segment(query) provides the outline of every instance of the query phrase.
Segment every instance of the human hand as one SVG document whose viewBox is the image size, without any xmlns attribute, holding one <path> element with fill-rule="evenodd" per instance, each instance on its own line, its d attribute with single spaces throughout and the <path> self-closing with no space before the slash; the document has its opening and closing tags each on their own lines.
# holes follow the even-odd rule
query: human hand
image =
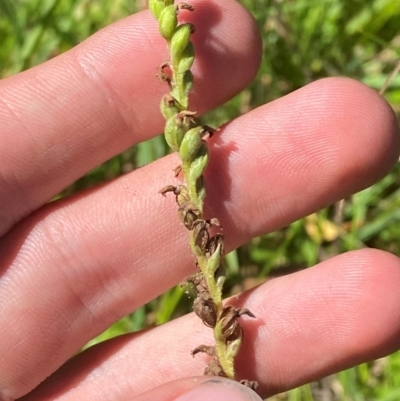
<svg viewBox="0 0 400 401">
<path fill-rule="evenodd" d="M 46 205 L 49 199 L 90 169 L 133 144 L 152 137 L 162 130 L 163 120 L 157 106 L 166 88 L 155 79 L 156 68 L 167 54 L 153 19 L 146 11 L 112 25 L 73 50 L 41 66 L 1 82 L 0 207 L 0 330 L 0 401 L 22 397 L 65 363 L 61 368 L 22 400 L 136 400 L 152 398 L 170 401 L 183 394 L 204 399 L 204 391 L 211 391 L 218 399 L 233 398 L 229 390 L 206 377 L 186 379 L 201 374 L 206 364 L 203 357 L 190 358 L 190 350 L 202 343 L 212 343 L 212 333 L 192 314 L 143 333 L 134 333 L 102 343 L 65 362 L 87 342 L 112 323 L 182 280 L 194 271 L 191 254 L 186 250 L 187 233 L 178 222 L 173 198 L 163 199 L 157 191 L 173 180 L 171 171 L 179 162 L 174 154 L 104 185 Z M 347 79 L 327 79 L 315 83 L 238 118 L 219 131 L 210 142 L 211 160 L 207 177 L 207 207 L 221 220 L 230 250 L 254 236 L 271 231 L 368 186 L 384 176 L 396 162 L 400 150 L 395 116 L 382 98 L 365 86 Z M 399 348 L 400 321 L 398 312 L 400 275 L 398 258 L 381 251 L 366 249 L 334 257 L 306 271 L 273 280 L 230 301 L 249 308 L 258 319 L 242 321 L 246 336 L 237 363 L 239 377 L 258 380 L 263 397 L 362 362 L 390 353 Z M 254 26 L 245 11 L 233 1 L 206 1 L 196 2 L 195 25 L 203 28 L 208 40 L 204 44 L 200 28 L 193 38 L 197 49 L 193 109 L 201 113 L 223 102 L 249 83 L 259 65 L 260 43 Z"/>
</svg>

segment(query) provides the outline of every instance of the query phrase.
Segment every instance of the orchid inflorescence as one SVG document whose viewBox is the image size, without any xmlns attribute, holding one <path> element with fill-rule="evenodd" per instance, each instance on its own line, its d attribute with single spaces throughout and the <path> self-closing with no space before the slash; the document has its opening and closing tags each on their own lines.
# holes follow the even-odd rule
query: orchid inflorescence
<svg viewBox="0 0 400 401">
<path fill-rule="evenodd" d="M 205 219 L 203 212 L 204 199 L 206 194 L 203 174 L 209 159 L 207 141 L 216 131 L 210 127 L 199 124 L 195 117 L 195 112 L 189 110 L 189 93 L 193 85 L 193 77 L 191 70 L 195 56 L 194 47 L 190 40 L 195 27 L 190 23 L 179 23 L 178 16 L 182 10 L 194 11 L 194 7 L 187 3 L 174 4 L 174 0 L 149 0 L 149 9 L 158 21 L 160 33 L 167 42 L 171 59 L 160 66 L 159 78 L 168 84 L 170 92 L 162 97 L 160 108 L 163 115 L 166 120 L 164 132 L 165 138 L 171 149 L 179 153 L 181 164 L 175 171 L 176 176 L 182 173 L 185 185 L 176 186 L 168 185 L 159 192 L 164 195 L 170 192 L 175 195 L 180 220 L 189 231 L 189 240 L 192 251 L 196 259 L 197 272 L 187 280 L 193 287 L 196 296 L 193 307 L 194 311 L 202 320 L 205 325 L 213 329 L 216 346 L 199 345 L 192 352 L 193 356 L 200 352 L 205 353 L 211 357 L 208 365 L 205 370 L 205 374 L 225 377 L 235 379 L 234 359 L 240 348 L 244 331 L 237 320 L 244 315 L 255 317 L 247 308 L 240 309 L 230 305 L 224 306 L 222 302 L 222 290 L 225 279 L 225 273 L 223 265 L 224 251 L 224 235 L 219 232 L 220 224 L 217 218 Z M 257 383 L 243 379 L 242 384 L 255 388 Z"/>
</svg>

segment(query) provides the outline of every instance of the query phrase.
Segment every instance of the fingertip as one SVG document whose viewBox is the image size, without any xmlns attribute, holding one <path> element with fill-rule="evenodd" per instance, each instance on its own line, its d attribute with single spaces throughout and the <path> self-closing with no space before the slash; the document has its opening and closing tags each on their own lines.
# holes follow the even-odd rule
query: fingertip
<svg viewBox="0 0 400 401">
<path fill-rule="evenodd" d="M 215 377 L 216 378 L 211 378 L 203 382 L 198 386 L 174 399 L 174 401 L 200 401 L 216 399 L 220 401 L 260 401 L 261 399 L 255 392 L 248 387 L 232 380 Z"/>
<path fill-rule="evenodd" d="M 246 298 L 246 305 L 261 318 L 268 316 L 268 320 L 255 331 L 245 329 L 246 341 L 241 349 L 246 357 L 239 355 L 240 369 L 255 369 L 250 376 L 259 379 L 259 389 L 263 395 L 272 395 L 367 361 L 385 356 L 399 349 L 400 315 L 398 306 L 400 301 L 400 260 L 397 256 L 380 250 L 366 248 L 355 251 L 348 252 L 327 260 L 312 268 L 268 282 L 249 293 Z M 249 358 L 254 362 L 248 363 Z M 253 349 L 258 350 L 255 355 Z"/>
<path fill-rule="evenodd" d="M 207 201 L 214 213 L 220 217 L 224 227 L 234 226 L 243 237 L 237 236 L 231 244 L 237 246 L 252 237 L 278 228 L 370 186 L 387 174 L 396 164 L 400 148 L 398 128 L 393 111 L 384 99 L 372 89 L 356 81 L 346 78 L 327 78 L 312 83 L 282 98 L 257 108 L 227 124 L 211 143 L 210 176 L 206 176 L 209 188 Z"/>
<path fill-rule="evenodd" d="M 191 15 L 191 21 L 197 26 L 193 39 L 198 57 L 194 66 L 195 80 L 193 103 L 193 107 L 201 110 L 201 98 L 208 97 L 210 102 L 215 97 L 219 96 L 215 89 L 226 93 L 226 100 L 233 96 L 239 91 L 249 84 L 256 74 L 260 66 L 262 54 L 262 44 L 260 32 L 252 15 L 241 5 L 237 1 L 229 0 L 222 2 L 212 0 L 194 2 L 197 11 Z"/>
<path fill-rule="evenodd" d="M 373 163 L 371 173 L 377 172 L 375 180 L 380 178 L 391 170 L 398 159 L 400 151 L 400 141 L 399 128 L 395 114 L 392 108 L 382 95 L 371 88 L 360 82 L 353 79 L 344 78 L 327 78 L 319 80 L 307 87 L 310 91 L 310 96 L 313 96 L 323 104 L 330 106 L 332 115 L 336 115 L 336 120 L 338 125 L 346 135 L 356 134 L 353 151 L 359 149 L 358 154 L 364 150 L 371 154 L 370 158 L 363 157 L 365 162 L 363 166 L 368 167 L 368 162 Z"/>
<path fill-rule="evenodd" d="M 142 394 L 134 399 L 136 401 L 143 401 L 151 399 L 156 399 L 159 401 L 201 401 L 208 400 L 231 401 L 260 401 L 261 399 L 253 390 L 248 387 L 243 385 L 236 381 L 220 377 L 201 376 L 203 377 L 184 378 L 167 383 Z"/>
</svg>

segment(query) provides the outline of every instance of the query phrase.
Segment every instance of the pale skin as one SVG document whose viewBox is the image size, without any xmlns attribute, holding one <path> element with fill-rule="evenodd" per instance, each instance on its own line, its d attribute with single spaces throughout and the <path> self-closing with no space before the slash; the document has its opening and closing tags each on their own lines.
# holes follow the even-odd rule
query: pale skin
<svg viewBox="0 0 400 401">
<path fill-rule="evenodd" d="M 174 196 L 163 197 L 157 192 L 166 185 L 178 183 L 173 171 L 179 160 L 174 154 L 95 189 L 87 190 L 68 199 L 45 205 L 53 196 L 92 168 L 136 143 L 159 134 L 164 126 L 158 103 L 167 88 L 154 77 L 168 54 L 152 17 L 145 11 L 112 25 L 69 52 L 28 71 L 0 82 L 0 233 L 0 400 L 133 400 L 146 399 L 171 400 L 199 386 L 204 377 L 196 381 L 187 377 L 202 376 L 207 356 L 191 357 L 190 351 L 200 344 L 212 344 L 211 330 L 192 314 L 146 332 L 129 335 L 99 345 L 67 362 L 85 343 L 117 320 L 195 272 L 186 230 L 178 221 Z M 350 79 L 333 78 L 316 82 L 244 115 L 225 126 L 209 140 L 211 162 L 208 168 L 206 207 L 212 216 L 217 216 L 223 226 L 229 251 L 255 236 L 272 231 L 366 187 L 388 174 L 399 156 L 399 136 L 393 111 L 376 92 Z M 357 364 L 392 353 L 400 347 L 400 263 L 397 257 L 382 251 L 366 249 L 337 256 L 310 269 L 269 282 L 231 301 L 237 306 L 250 308 L 257 319 L 242 318 L 245 340 L 237 361 L 238 377 L 259 381 L 260 395 L 267 396 Z M 250 16 L 233 0 L 195 1 L 196 11 L 190 17 L 198 28 L 193 38 L 196 48 L 195 87 L 190 108 L 200 114 L 222 103 L 248 84 L 256 72 L 261 54 L 259 38 Z M 217 386 L 211 390 L 216 394 L 223 387 Z"/>
</svg>

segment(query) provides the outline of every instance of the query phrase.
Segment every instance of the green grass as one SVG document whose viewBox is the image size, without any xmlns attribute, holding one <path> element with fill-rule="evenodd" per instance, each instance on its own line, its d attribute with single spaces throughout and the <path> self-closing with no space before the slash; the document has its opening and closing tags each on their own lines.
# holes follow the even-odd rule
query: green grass
<svg viewBox="0 0 400 401">
<path fill-rule="evenodd" d="M 400 57 L 400 8 L 397 0 L 240 0 L 255 16 L 263 36 L 264 56 L 257 78 L 249 88 L 226 104 L 206 116 L 208 122 L 218 125 L 250 109 L 282 96 L 319 78 L 330 76 L 348 76 L 359 80 L 378 90 L 382 88 L 396 66 Z M 345 200 L 342 205 L 334 205 L 278 231 L 253 240 L 227 257 L 229 274 L 227 290 L 236 289 L 251 279 L 263 280 L 266 276 L 281 274 L 316 264 L 322 258 L 365 246 L 380 248 L 400 256 L 400 190 L 399 165 L 393 172 L 377 184 Z M 38 64 L 71 48 L 102 27 L 134 12 L 143 7 L 143 2 L 123 0 L 0 0 L 0 76 L 5 77 Z M 400 353 L 396 353 L 382 360 L 356 367 L 334 375 L 332 388 L 336 389 L 338 400 L 366 401 L 373 400 L 387 401 L 400 399 Z M 175 288 L 123 319 L 89 344 L 94 343 L 119 334 L 161 323 L 190 310 L 190 304 L 180 288 Z M 112 178 L 164 155 L 168 151 L 161 136 L 128 150 L 92 171 L 60 195 L 63 196 Z M 396 112 L 400 114 L 400 74 L 394 75 L 383 93 Z M 278 399 L 299 401 L 314 400 L 312 386 L 307 385 L 282 395 Z"/>
</svg>

